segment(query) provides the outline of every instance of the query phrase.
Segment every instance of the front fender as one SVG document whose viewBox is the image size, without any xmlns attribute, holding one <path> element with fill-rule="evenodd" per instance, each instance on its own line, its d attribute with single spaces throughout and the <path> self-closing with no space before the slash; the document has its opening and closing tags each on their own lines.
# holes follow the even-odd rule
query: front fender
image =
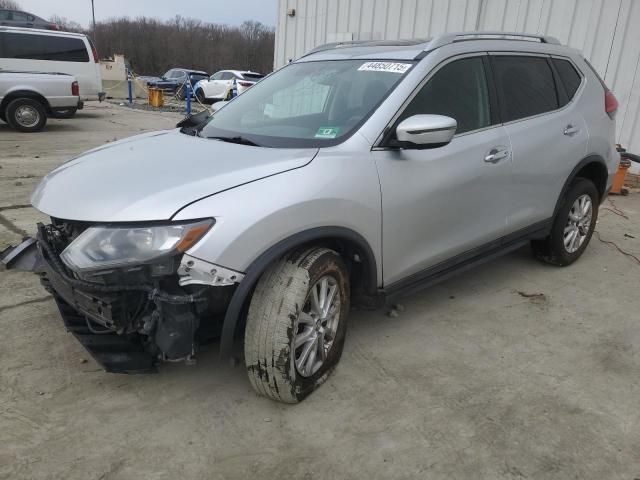
<svg viewBox="0 0 640 480">
<path fill-rule="evenodd" d="M 377 287 L 382 278 L 381 237 L 381 199 L 377 172 L 368 149 L 364 153 L 350 152 L 341 153 L 339 149 L 323 149 L 312 162 L 302 167 L 243 185 L 202 200 L 181 210 L 173 219 L 215 217 L 217 223 L 198 244 L 188 251 L 189 255 L 244 273 L 245 277 L 236 290 L 226 312 L 221 341 L 221 354 L 224 358 L 230 354 L 237 323 L 244 304 L 265 269 L 275 260 L 302 243 L 328 238 L 348 240 L 359 245 L 374 266 L 371 272 L 373 288 Z"/>
</svg>

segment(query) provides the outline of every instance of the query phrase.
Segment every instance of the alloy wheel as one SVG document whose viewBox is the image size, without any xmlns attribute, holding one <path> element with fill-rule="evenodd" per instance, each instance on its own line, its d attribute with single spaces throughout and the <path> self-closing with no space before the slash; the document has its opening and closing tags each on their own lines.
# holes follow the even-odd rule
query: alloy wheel
<svg viewBox="0 0 640 480">
<path fill-rule="evenodd" d="M 563 240 L 565 249 L 569 253 L 574 253 L 582 246 L 588 236 L 591 224 L 593 212 L 593 207 L 591 198 L 588 194 L 583 194 L 575 200 L 569 212 L 567 223 L 564 229 Z"/>
<path fill-rule="evenodd" d="M 302 311 L 298 317 L 298 327 L 292 341 L 292 348 L 296 370 L 301 376 L 308 377 L 314 374 L 322 367 L 333 344 L 337 332 L 340 315 L 340 290 L 336 279 L 329 275 L 324 275 L 311 287 Z"/>
</svg>

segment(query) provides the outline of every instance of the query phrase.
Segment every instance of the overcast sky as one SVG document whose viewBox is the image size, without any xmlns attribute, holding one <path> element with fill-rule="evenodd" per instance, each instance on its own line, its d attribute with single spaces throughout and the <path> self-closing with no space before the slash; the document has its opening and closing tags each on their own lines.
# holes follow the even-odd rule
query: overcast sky
<svg viewBox="0 0 640 480">
<path fill-rule="evenodd" d="M 177 15 L 199 19 L 206 22 L 236 25 L 246 20 L 256 20 L 268 25 L 275 26 L 277 14 L 277 0 L 188 0 L 184 1 L 166 0 L 94 0 L 96 21 L 104 20 L 113 17 L 130 16 L 128 17 L 145 16 L 169 19 Z M 68 18 L 88 27 L 91 22 L 91 0 L 16 0 L 24 10 L 46 19 L 55 14 Z"/>
</svg>

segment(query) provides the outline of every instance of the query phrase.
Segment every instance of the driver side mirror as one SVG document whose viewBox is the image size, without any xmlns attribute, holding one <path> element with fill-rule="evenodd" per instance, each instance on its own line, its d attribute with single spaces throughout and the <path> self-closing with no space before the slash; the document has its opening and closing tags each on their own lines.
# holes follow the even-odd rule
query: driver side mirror
<svg viewBox="0 0 640 480">
<path fill-rule="evenodd" d="M 452 140 L 457 128 L 457 121 L 451 117 L 440 115 L 426 114 L 412 116 L 402 121 L 396 128 L 396 136 L 399 146 L 409 148 L 432 148 L 442 146 L 447 144 Z"/>
</svg>

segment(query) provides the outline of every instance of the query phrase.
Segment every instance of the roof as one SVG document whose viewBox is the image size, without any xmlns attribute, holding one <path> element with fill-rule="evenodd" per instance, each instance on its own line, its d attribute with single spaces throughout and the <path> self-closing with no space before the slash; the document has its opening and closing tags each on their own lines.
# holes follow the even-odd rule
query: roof
<svg viewBox="0 0 640 480">
<path fill-rule="evenodd" d="M 36 33 L 52 35 L 74 37 L 83 38 L 87 38 L 86 34 L 80 33 L 63 31 L 59 30 L 37 29 L 36 28 L 22 27 L 0 26 L 0 32 L 4 31 L 8 32 L 25 33 Z"/>
</svg>

